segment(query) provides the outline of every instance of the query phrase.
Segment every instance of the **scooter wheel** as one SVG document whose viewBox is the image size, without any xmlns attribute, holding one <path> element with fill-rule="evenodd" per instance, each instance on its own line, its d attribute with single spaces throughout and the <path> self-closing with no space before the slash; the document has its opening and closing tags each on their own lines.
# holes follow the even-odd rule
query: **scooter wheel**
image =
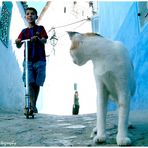
<svg viewBox="0 0 148 148">
<path fill-rule="evenodd" d="M 26 119 L 29 119 L 29 115 L 26 115 Z"/>
</svg>

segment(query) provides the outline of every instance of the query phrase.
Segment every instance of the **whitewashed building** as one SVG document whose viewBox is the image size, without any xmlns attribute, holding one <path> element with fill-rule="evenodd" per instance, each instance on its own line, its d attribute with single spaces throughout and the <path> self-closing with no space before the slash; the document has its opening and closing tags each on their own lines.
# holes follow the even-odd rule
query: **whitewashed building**
<svg viewBox="0 0 148 148">
<path fill-rule="evenodd" d="M 79 67 L 74 64 L 73 63 L 69 53 L 70 44 L 70 40 L 66 31 L 89 32 L 91 32 L 91 25 L 92 9 L 89 2 L 83 1 L 53 1 L 51 2 L 47 2 L 45 7 L 42 12 L 38 20 L 38 23 L 44 26 L 49 36 L 48 42 L 46 45 L 46 54 L 51 56 L 47 56 L 47 70 L 46 81 L 42 91 L 42 105 L 41 112 L 53 114 L 72 114 L 72 110 L 74 90 L 74 83 L 77 83 L 78 93 L 79 91 L 80 114 L 94 112 L 96 111 L 96 90 L 94 82 L 93 74 L 92 69 L 92 63 L 87 63 L 85 66 Z M 54 48 L 55 50 L 55 54 L 54 56 L 53 47 L 51 44 L 50 39 L 53 35 L 54 31 L 58 40 L 57 44 Z"/>
</svg>

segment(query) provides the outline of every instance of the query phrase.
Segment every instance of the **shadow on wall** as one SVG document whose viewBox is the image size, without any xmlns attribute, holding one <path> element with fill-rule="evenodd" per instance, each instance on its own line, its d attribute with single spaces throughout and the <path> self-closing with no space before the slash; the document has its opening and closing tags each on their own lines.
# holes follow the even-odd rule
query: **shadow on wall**
<svg viewBox="0 0 148 148">
<path fill-rule="evenodd" d="M 139 37 L 135 46 L 130 50 L 130 54 L 132 58 L 134 66 L 135 71 L 136 83 L 136 90 L 135 95 L 132 100 L 131 104 L 131 108 L 134 109 L 148 109 L 148 24 L 147 24 L 139 36 Z"/>
<path fill-rule="evenodd" d="M 19 65 L 16 58 L 15 53 L 12 49 L 12 41 L 9 41 L 9 47 L 7 48 L 0 42 L 1 49 L 0 54 L 1 59 L 0 62 L 1 71 L 0 76 L 0 97 L 1 95 L 0 104 L 0 108 L 16 111 L 17 110 L 21 110 L 24 100 L 24 91 L 23 84 L 21 76 L 22 76 L 22 73 L 19 67 Z"/>
</svg>

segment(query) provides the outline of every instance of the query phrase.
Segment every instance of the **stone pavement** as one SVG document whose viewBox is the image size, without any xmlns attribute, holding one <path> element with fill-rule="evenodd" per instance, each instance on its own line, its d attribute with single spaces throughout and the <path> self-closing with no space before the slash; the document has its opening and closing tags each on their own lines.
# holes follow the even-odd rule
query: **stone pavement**
<svg viewBox="0 0 148 148">
<path fill-rule="evenodd" d="M 47 115 L 45 114 L 37 114 L 34 119 L 26 119 L 24 115 L 20 112 L 11 112 L 0 110 L 0 146 L 54 146 L 110 146 L 116 146 L 115 138 L 117 131 L 117 116 L 115 112 L 108 113 L 107 120 L 107 132 L 108 138 L 105 144 L 93 144 L 90 135 L 92 130 L 95 126 L 96 122 L 96 114 L 90 114 L 70 116 Z M 148 109 L 147 111 L 133 112 L 130 113 L 130 121 L 132 122 L 132 126 L 129 130 L 130 137 L 131 137 L 133 142 L 132 146 L 148 146 Z"/>
</svg>

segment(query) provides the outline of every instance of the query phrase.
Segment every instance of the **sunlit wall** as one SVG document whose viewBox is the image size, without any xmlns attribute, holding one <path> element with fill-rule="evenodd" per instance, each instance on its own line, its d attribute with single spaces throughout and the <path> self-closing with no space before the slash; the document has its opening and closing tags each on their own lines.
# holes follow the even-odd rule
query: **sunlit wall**
<svg viewBox="0 0 148 148">
<path fill-rule="evenodd" d="M 46 54 L 51 56 L 47 56 L 47 63 L 46 80 L 39 97 L 38 104 L 37 103 L 40 112 L 45 113 L 51 114 L 66 115 L 72 115 L 72 109 L 74 101 L 74 83 L 77 83 L 78 87 L 79 97 L 80 109 L 79 114 L 92 113 L 96 112 L 96 89 L 94 80 L 92 67 L 92 63 L 90 62 L 83 66 L 78 66 L 73 63 L 69 51 L 71 42 L 68 35 L 66 31 L 89 32 L 91 32 L 91 21 L 83 20 L 90 16 L 89 6 L 89 2 L 81 2 L 73 3 L 73 1 L 61 1 L 55 2 L 57 1 L 52 1 L 40 19 L 38 23 L 44 25 L 48 33 L 49 37 L 48 41 L 46 45 Z M 50 39 L 53 33 L 52 27 L 55 27 L 55 30 L 58 41 L 57 45 L 55 47 L 55 55 L 53 51 L 52 53 L 53 48 L 50 42 Z"/>
</svg>

